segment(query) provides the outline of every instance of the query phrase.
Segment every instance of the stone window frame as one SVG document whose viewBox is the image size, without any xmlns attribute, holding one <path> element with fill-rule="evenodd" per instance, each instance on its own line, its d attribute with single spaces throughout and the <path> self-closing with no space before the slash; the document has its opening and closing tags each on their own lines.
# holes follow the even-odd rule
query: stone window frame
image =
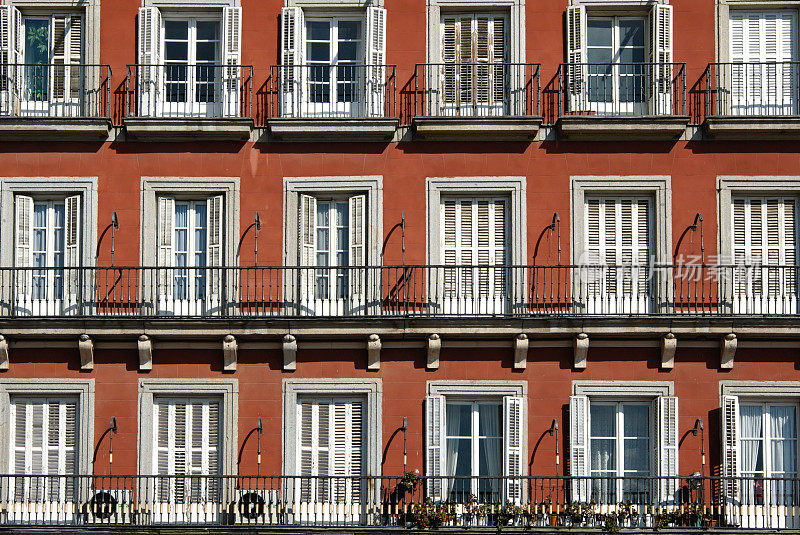
<svg viewBox="0 0 800 535">
<path fill-rule="evenodd" d="M 509 255 L 508 261 L 510 265 L 523 266 L 527 263 L 527 188 L 525 176 L 481 176 L 477 177 L 426 177 L 426 234 L 427 238 L 426 255 L 427 265 L 444 264 L 441 254 L 441 228 L 440 217 L 442 196 L 508 196 L 510 210 L 508 234 L 510 242 L 507 247 Z"/>
<path fill-rule="evenodd" d="M 366 261 L 368 266 L 382 266 L 381 250 L 383 243 L 383 178 L 380 174 L 369 176 L 330 176 L 308 177 L 284 177 L 283 186 L 283 266 L 299 266 L 299 194 L 313 195 L 318 194 L 349 194 L 362 192 L 366 195 L 367 207 L 366 235 L 367 245 Z"/>
<path fill-rule="evenodd" d="M 14 469 L 10 465 L 10 401 L 12 396 L 37 397 L 51 397 L 66 396 L 78 398 L 78 450 L 77 454 L 78 468 L 77 475 L 93 473 L 93 457 L 95 445 L 94 427 L 95 397 L 95 379 L 65 378 L 37 378 L 25 379 L 9 378 L 0 380 L 0 460 L 0 469 L 5 473 L 13 473 Z"/>
<path fill-rule="evenodd" d="M 287 475 L 299 475 L 296 456 L 297 408 L 298 397 L 327 397 L 332 396 L 365 397 L 366 407 L 365 475 L 367 477 L 380 476 L 382 472 L 383 435 L 382 420 L 382 378 L 348 378 L 338 379 L 316 378 L 284 378 L 282 385 L 283 410 L 282 441 L 283 446 L 282 465 L 283 473 Z"/>
<path fill-rule="evenodd" d="M 384 7 L 384 0 L 285 0 L 284 7 L 299 7 L 320 12 L 325 12 L 342 9 L 357 9 L 362 10 L 368 7 Z"/>
<path fill-rule="evenodd" d="M 585 218 L 585 196 L 590 195 L 652 195 L 655 212 L 653 219 L 655 226 L 654 241 L 655 262 L 663 264 L 672 262 L 672 210 L 671 175 L 655 175 L 651 176 L 634 175 L 630 176 L 570 176 L 570 207 L 571 219 L 570 240 L 571 244 L 570 251 L 571 264 L 577 265 L 586 247 L 584 238 Z"/>
<path fill-rule="evenodd" d="M 572 385 L 573 395 L 586 396 L 590 398 L 647 398 L 670 397 L 674 396 L 674 381 L 637 381 L 573 380 Z"/>
<path fill-rule="evenodd" d="M 165 10 L 186 10 L 197 11 L 198 9 L 207 10 L 212 10 L 221 9 L 224 7 L 236 7 L 241 6 L 241 0 L 203 0 L 201 4 L 196 0 L 142 0 L 141 7 L 156 7 Z"/>
<path fill-rule="evenodd" d="M 730 28 L 730 10 L 770 10 L 774 9 L 789 10 L 794 10 L 798 12 L 798 19 L 800 19 L 800 0 L 716 0 L 716 58 L 719 63 L 726 63 L 730 62 L 730 48 L 729 44 Z"/>
<path fill-rule="evenodd" d="M 800 176 L 718 176 L 717 181 L 717 208 L 718 224 L 717 241 L 719 258 L 727 264 L 733 264 L 732 237 L 732 201 L 734 196 L 740 193 L 756 196 L 760 195 L 787 194 L 796 196 L 800 205 Z"/>
<path fill-rule="evenodd" d="M 14 266 L 15 232 L 15 194 L 29 194 L 35 199 L 39 197 L 67 196 L 73 194 L 80 194 L 82 203 L 81 265 L 86 267 L 95 265 L 97 241 L 98 215 L 98 177 L 58 176 L 60 177 L 12 177 L 0 178 L 0 214 L 3 232 L 0 241 L 0 262 L 5 266 Z"/>
<path fill-rule="evenodd" d="M 12 5 L 22 11 L 24 15 L 40 15 L 64 12 L 81 12 L 84 16 L 84 63 L 89 64 L 100 64 L 100 30 L 101 0 L 7 0 L 7 4 Z"/>
<path fill-rule="evenodd" d="M 788 398 L 796 402 L 800 403 L 800 382 L 796 381 L 760 381 L 738 380 L 726 380 L 719 383 L 719 389 L 720 397 L 728 395 L 746 399 L 784 399 Z"/>
<path fill-rule="evenodd" d="M 153 453 L 154 397 L 218 397 L 222 399 L 220 416 L 222 424 L 220 432 L 222 449 L 219 466 L 221 475 L 236 475 L 238 470 L 237 462 L 238 450 L 238 427 L 239 383 L 237 378 L 202 379 L 183 379 L 141 378 L 138 385 L 138 410 L 137 419 L 139 426 L 137 450 L 138 452 L 137 473 L 145 475 L 155 474 L 153 463 Z"/>
<path fill-rule="evenodd" d="M 526 26 L 526 17 L 525 0 L 427 0 L 427 17 L 426 35 L 427 51 L 426 56 L 429 63 L 441 63 L 441 23 L 442 13 L 459 12 L 507 11 L 509 15 L 509 62 L 514 63 L 524 63 L 526 55 L 525 30 Z"/>
<path fill-rule="evenodd" d="M 170 194 L 180 198 L 195 195 L 206 195 L 223 194 L 225 199 L 224 206 L 224 228 L 223 232 L 224 248 L 223 266 L 236 267 L 239 262 L 237 249 L 239 238 L 240 210 L 240 177 L 142 177 L 140 195 L 140 239 L 141 249 L 140 254 L 141 266 L 151 267 L 157 265 L 157 217 L 151 216 L 158 213 L 157 199 L 159 195 Z"/>
</svg>

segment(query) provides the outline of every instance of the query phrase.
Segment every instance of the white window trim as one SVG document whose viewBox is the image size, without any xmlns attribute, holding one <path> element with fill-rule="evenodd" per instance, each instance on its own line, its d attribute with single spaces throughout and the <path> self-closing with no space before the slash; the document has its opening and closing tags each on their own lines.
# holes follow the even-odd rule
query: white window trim
<svg viewBox="0 0 800 535">
<path fill-rule="evenodd" d="M 224 234 L 223 243 L 224 251 L 223 266 L 237 266 L 239 262 L 237 248 L 239 240 L 240 207 L 240 177 L 141 177 L 140 206 L 141 251 L 140 256 L 142 266 L 155 266 L 157 262 L 157 218 L 152 215 L 158 213 L 157 197 L 161 195 L 167 195 L 187 198 L 194 195 L 207 197 L 220 194 L 224 194 L 223 223 Z"/>
<path fill-rule="evenodd" d="M 177 9 L 190 9 L 197 10 L 200 5 L 197 0 L 142 0 L 141 7 L 155 7 L 166 10 Z M 220 9 L 224 7 L 237 7 L 241 5 L 241 0 L 202 0 L 202 7 L 209 9 Z"/>
<path fill-rule="evenodd" d="M 35 379 L 0 379 L 0 460 L 0 469 L 5 473 L 13 473 L 14 469 L 10 464 L 10 405 L 12 396 L 38 397 L 78 397 L 78 442 L 76 446 L 77 468 L 79 475 L 93 473 L 92 458 L 94 451 L 94 425 L 95 379 L 49 378 L 37 378 Z"/>
<path fill-rule="evenodd" d="M 800 19 L 800 0 L 716 0 L 716 42 L 717 48 L 716 53 L 717 61 L 721 63 L 730 63 L 730 9 L 739 10 L 797 10 Z"/>
<path fill-rule="evenodd" d="M 84 28 L 83 45 L 84 57 L 82 61 L 87 64 L 100 64 L 100 0 L 8 0 L 4 3 L 17 7 L 26 15 L 36 16 L 64 12 L 81 13 L 84 17 Z"/>
<path fill-rule="evenodd" d="M 367 266 L 378 266 L 382 264 L 381 251 L 383 244 L 383 176 L 358 176 L 344 177 L 340 176 L 300 177 L 284 177 L 283 211 L 285 215 L 283 219 L 283 266 L 299 266 L 299 199 L 300 194 L 330 196 L 347 195 L 361 193 L 366 194 L 367 208 L 365 227 L 367 232 L 365 261 Z"/>
<path fill-rule="evenodd" d="M 297 404 L 299 396 L 364 398 L 365 408 L 364 467 L 364 477 L 381 476 L 382 454 L 382 379 L 319 379 L 284 379 L 282 384 L 283 412 L 282 441 L 283 447 L 282 466 L 284 474 L 299 474 L 296 455 L 297 451 L 296 437 L 297 429 Z"/>
<path fill-rule="evenodd" d="M 800 402 L 800 382 L 794 381 L 739 381 L 731 380 L 729 381 L 720 381 L 719 386 L 719 390 L 720 396 L 737 396 L 744 399 L 753 399 L 794 400 Z"/>
<path fill-rule="evenodd" d="M 636 398 L 643 399 L 647 398 L 670 397 L 674 396 L 674 383 L 666 381 L 616 381 L 586 380 L 584 381 L 572 381 L 572 387 L 573 395 L 601 398 Z"/>
<path fill-rule="evenodd" d="M 619 15 L 628 16 L 641 14 L 645 15 L 649 13 L 655 5 L 659 4 L 666 5 L 670 4 L 669 0 L 569 0 L 569 6 L 585 6 L 590 16 L 602 16 Z"/>
<path fill-rule="evenodd" d="M 358 9 L 362 10 L 367 7 L 384 7 L 384 0 L 285 0 L 284 7 L 300 7 L 304 9 L 317 10 L 324 12 L 328 12 L 332 9 Z"/>
<path fill-rule="evenodd" d="M 95 266 L 97 235 L 98 177 L 11 177 L 0 179 L 0 214 L 3 232 L 0 238 L 0 262 L 5 266 L 14 266 L 15 205 L 14 198 L 17 194 L 29 195 L 36 199 L 42 197 L 51 199 L 55 196 L 81 195 L 82 206 L 81 243 L 81 266 Z"/>
<path fill-rule="evenodd" d="M 442 238 L 441 233 L 441 204 L 442 196 L 508 197 L 508 240 L 506 247 L 509 264 L 519 266 L 527 264 L 527 239 L 526 176 L 484 176 L 479 177 L 426 178 L 426 233 L 427 237 L 426 260 L 428 265 L 444 264 L 441 249 Z"/>
<path fill-rule="evenodd" d="M 502 11 L 508 13 L 509 40 L 508 45 L 508 62 L 513 63 L 525 63 L 525 0 L 427 0 L 427 23 L 426 34 L 428 63 L 441 63 L 441 21 L 444 13 L 459 11 L 463 12 Z"/>
<path fill-rule="evenodd" d="M 656 263 L 672 263 L 672 225 L 671 176 L 571 176 L 570 180 L 571 200 L 571 263 L 577 265 L 586 249 L 585 238 L 585 199 L 587 195 L 651 195 L 653 199 L 653 237 L 654 241 L 652 249 Z"/>
<path fill-rule="evenodd" d="M 237 474 L 238 438 L 238 413 L 239 391 L 238 379 L 154 379 L 139 379 L 138 406 L 138 416 L 139 428 L 137 449 L 139 453 L 137 461 L 137 473 L 146 475 L 155 474 L 153 447 L 154 441 L 154 397 L 191 397 L 195 396 L 204 398 L 215 397 L 221 398 L 220 413 L 221 427 L 220 431 L 222 451 L 219 456 L 219 469 L 221 475 L 233 475 Z"/>
<path fill-rule="evenodd" d="M 719 176 L 717 180 L 718 204 L 717 208 L 718 224 L 717 243 L 720 259 L 725 262 L 729 262 L 733 259 L 732 240 L 732 203 L 735 196 L 740 194 L 757 196 L 762 195 L 769 195 L 796 196 L 800 205 L 800 176 Z"/>
</svg>

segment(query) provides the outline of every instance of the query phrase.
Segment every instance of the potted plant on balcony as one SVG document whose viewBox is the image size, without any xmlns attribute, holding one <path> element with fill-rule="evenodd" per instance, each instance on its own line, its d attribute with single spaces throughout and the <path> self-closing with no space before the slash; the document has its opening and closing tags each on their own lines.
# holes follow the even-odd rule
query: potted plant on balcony
<svg viewBox="0 0 800 535">
<path fill-rule="evenodd" d="M 451 513 L 449 504 L 446 503 L 438 504 L 433 503 L 429 498 L 424 503 L 413 506 L 410 515 L 411 526 L 421 529 L 437 529 L 450 521 L 453 517 Z"/>
<path fill-rule="evenodd" d="M 403 498 L 408 492 L 413 492 L 416 488 L 419 482 L 418 470 L 412 471 L 406 471 L 396 485 L 397 495 L 399 498 Z"/>
<path fill-rule="evenodd" d="M 497 524 L 498 530 L 502 530 L 503 527 L 510 526 L 519 525 L 521 521 L 523 514 L 522 508 L 511 503 L 507 503 L 502 507 L 501 507 L 497 514 Z"/>
<path fill-rule="evenodd" d="M 487 512 L 487 508 L 485 504 L 479 503 L 477 497 L 471 494 L 463 507 L 463 520 L 465 526 L 474 525 L 487 525 L 487 520 L 486 516 Z"/>
</svg>

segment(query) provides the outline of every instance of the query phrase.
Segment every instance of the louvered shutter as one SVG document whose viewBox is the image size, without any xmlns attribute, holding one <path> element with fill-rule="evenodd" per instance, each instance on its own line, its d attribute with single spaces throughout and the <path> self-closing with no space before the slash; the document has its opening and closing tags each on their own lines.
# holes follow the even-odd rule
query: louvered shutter
<svg viewBox="0 0 800 535">
<path fill-rule="evenodd" d="M 23 25 L 21 13 L 16 7 L 7 4 L 0 6 L 0 69 L 0 100 L 0 113 L 14 113 L 18 112 L 22 86 L 22 76 L 23 70 L 22 66 L 24 38 Z"/>
<path fill-rule="evenodd" d="M 585 396 L 570 396 L 570 416 L 569 440 L 570 444 L 570 461 L 571 491 L 572 501 L 582 503 L 588 502 L 590 482 L 588 478 L 589 474 L 589 398 Z"/>
<path fill-rule="evenodd" d="M 656 3 L 653 7 L 651 13 L 651 61 L 654 65 L 653 82 L 654 97 L 651 103 L 653 113 L 657 115 L 672 114 L 672 70 L 671 66 L 672 60 L 672 34 L 673 6 L 666 4 Z"/>
<path fill-rule="evenodd" d="M 65 229 L 64 233 L 65 249 L 64 263 L 65 271 L 65 295 L 70 305 L 75 305 L 80 288 L 80 269 L 82 262 L 80 245 L 82 221 L 81 198 L 80 194 L 65 198 Z"/>
<path fill-rule="evenodd" d="M 53 15 L 51 22 L 51 37 L 52 49 L 51 53 L 52 71 L 52 99 L 57 102 L 63 102 L 66 96 L 67 78 L 66 66 L 69 47 L 68 27 L 69 25 L 69 15 Z M 46 88 L 38 86 L 37 90 L 42 90 Z"/>
<path fill-rule="evenodd" d="M 514 67 L 515 72 L 509 72 L 507 65 L 507 52 L 509 45 L 507 41 L 507 22 L 505 17 L 494 16 L 491 21 L 491 28 L 492 32 L 491 41 L 492 52 L 491 61 L 492 65 L 491 69 L 491 103 L 490 114 L 503 115 L 507 113 L 513 115 L 522 115 L 525 111 L 525 101 L 522 95 L 516 98 L 520 100 L 513 108 L 507 109 L 511 105 L 508 85 L 514 76 L 512 87 L 516 88 L 524 86 L 524 82 L 516 78 L 525 74 L 516 71 Z"/>
<path fill-rule="evenodd" d="M 365 298 L 368 273 L 366 269 L 358 269 L 366 267 L 366 224 L 365 220 L 366 212 L 366 197 L 362 195 L 357 195 L 349 198 L 349 211 L 350 251 L 350 265 L 352 266 L 350 282 L 351 286 L 351 293 L 350 298 L 352 307 L 362 307 L 366 305 Z"/>
<path fill-rule="evenodd" d="M 566 12 L 567 68 L 566 77 L 566 96 L 568 97 L 569 111 L 580 111 L 584 103 L 586 69 L 587 45 L 586 41 L 587 31 L 587 19 L 585 5 L 568 6 Z"/>
<path fill-rule="evenodd" d="M 32 198 L 24 195 L 15 195 L 15 238 L 16 245 L 15 256 L 15 267 L 30 268 L 32 263 L 33 222 L 34 204 Z M 29 301 L 32 291 L 32 272 L 28 269 L 24 269 L 17 272 L 16 290 L 18 305 L 25 309 L 29 309 Z"/>
<path fill-rule="evenodd" d="M 68 43 L 68 77 L 69 83 L 68 96 L 72 102 L 78 102 L 84 105 L 80 100 L 85 91 L 86 78 L 90 73 L 84 72 L 83 63 L 83 25 L 82 16 L 75 14 L 71 14 L 69 20 Z"/>
<path fill-rule="evenodd" d="M 442 53 L 443 71 L 441 75 L 442 93 L 441 97 L 444 104 L 456 104 L 458 100 L 457 92 L 458 82 L 458 31 L 457 19 L 449 17 L 443 19 L 442 24 Z"/>
<path fill-rule="evenodd" d="M 300 108 L 303 57 L 303 43 L 304 15 L 301 7 L 283 7 L 281 13 L 281 59 L 282 113 L 286 116 L 295 116 L 299 114 Z"/>
<path fill-rule="evenodd" d="M 427 497 L 435 501 L 444 500 L 445 492 L 445 483 L 443 479 L 443 466 L 446 461 L 445 434 L 446 425 L 445 408 L 445 397 L 440 395 L 430 395 L 425 397 L 425 425 L 426 447 L 425 474 L 428 478 L 426 492 Z"/>
<path fill-rule="evenodd" d="M 209 286 L 208 295 L 212 302 L 210 306 L 219 306 L 222 291 L 224 258 L 223 240 L 224 230 L 224 195 L 218 195 L 207 198 L 207 260 L 208 274 L 207 278 Z"/>
<path fill-rule="evenodd" d="M 504 442 L 504 474 L 506 478 L 505 501 L 519 505 L 522 500 L 522 481 L 524 460 L 523 455 L 523 417 L 524 397 L 506 396 L 503 400 L 503 410 L 504 420 L 503 424 Z"/>
<path fill-rule="evenodd" d="M 226 116 L 235 117 L 240 116 L 240 87 L 244 83 L 240 69 L 241 59 L 241 7 L 224 6 L 223 11 L 223 62 L 225 66 L 223 80 L 223 112 Z"/>
<path fill-rule="evenodd" d="M 139 112 L 141 116 L 156 116 L 160 90 L 160 77 L 158 65 L 161 61 L 161 13 L 157 7 L 140 7 L 138 13 L 138 77 L 137 81 L 138 85 Z"/>
<path fill-rule="evenodd" d="M 299 280 L 300 285 L 298 298 L 304 301 L 311 301 L 314 297 L 314 271 L 308 268 L 316 265 L 316 253 L 317 234 L 316 230 L 317 202 L 316 198 L 310 195 L 300 194 L 299 199 L 300 212 L 298 220 L 299 224 L 298 236 L 299 240 L 299 263 L 300 267 Z"/>
<path fill-rule="evenodd" d="M 674 503 L 676 498 L 675 494 L 680 486 L 680 481 L 678 477 L 678 450 L 679 438 L 678 415 L 678 398 L 669 396 L 658 397 L 659 425 L 658 439 L 659 443 L 659 457 L 661 484 L 661 500 L 666 503 Z"/>
<path fill-rule="evenodd" d="M 738 461 L 739 441 L 739 405 L 737 396 L 722 396 L 721 422 L 722 448 L 721 470 L 723 479 L 722 489 L 724 493 L 723 499 L 728 503 L 738 499 L 738 485 L 735 478 L 739 477 L 739 465 Z"/>
<path fill-rule="evenodd" d="M 363 416 L 362 403 L 356 402 L 333 401 L 330 406 L 332 411 L 332 442 L 333 450 L 331 472 L 333 477 L 334 493 L 333 499 L 338 503 L 356 504 L 361 502 L 361 482 L 358 478 L 362 475 L 362 462 Z M 328 406 L 320 406 L 321 410 Z"/>
<path fill-rule="evenodd" d="M 173 273 L 172 268 L 174 264 L 174 232 L 175 200 L 171 197 L 158 197 L 158 203 L 157 240 L 158 238 L 157 257 L 158 277 L 157 281 L 158 287 L 157 295 L 167 300 L 171 300 L 173 293 Z"/>
<path fill-rule="evenodd" d="M 365 60 L 368 64 L 366 96 L 367 100 L 366 111 L 370 116 L 379 117 L 384 117 L 386 78 L 386 19 L 387 13 L 386 9 L 371 6 L 366 9 L 365 19 L 366 37 L 366 49 Z"/>
</svg>

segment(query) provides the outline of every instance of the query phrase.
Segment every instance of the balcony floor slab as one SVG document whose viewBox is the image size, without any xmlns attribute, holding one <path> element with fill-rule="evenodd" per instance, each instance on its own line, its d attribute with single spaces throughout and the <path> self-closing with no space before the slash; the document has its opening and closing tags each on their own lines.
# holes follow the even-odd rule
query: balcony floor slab
<svg viewBox="0 0 800 535">
<path fill-rule="evenodd" d="M 271 118 L 268 123 L 270 134 L 275 138 L 282 141 L 311 142 L 328 141 L 337 142 L 392 141 L 399 124 L 398 118 L 391 118 L 309 117 L 307 118 Z"/>
<path fill-rule="evenodd" d="M 110 118 L 100 117 L 71 117 L 67 118 L 55 117 L 40 117 L 34 116 L 28 117 L 6 116 L 0 118 L 0 141 L 25 141 L 29 140 L 44 141 L 103 141 L 108 138 L 112 124 Z"/>
<path fill-rule="evenodd" d="M 685 134 L 689 120 L 689 116 L 679 115 L 657 116 L 613 116 L 591 115 L 576 115 L 574 116 L 563 116 L 558 119 L 556 125 L 559 137 L 570 140 L 588 141 L 619 140 L 665 141 L 675 141 Z"/>
<path fill-rule="evenodd" d="M 769 140 L 800 140 L 800 116 L 712 116 L 705 119 L 703 123 L 703 131 L 709 138 L 724 140 L 752 140 L 756 139 Z"/>
<path fill-rule="evenodd" d="M 131 117 L 123 119 L 127 136 L 136 141 L 245 141 L 249 140 L 253 127 L 253 120 L 248 118 L 192 118 L 170 117 Z"/>
<path fill-rule="evenodd" d="M 476 117 L 453 117 L 419 116 L 413 118 L 412 127 L 415 138 L 436 141 L 531 141 L 536 137 L 543 121 L 542 116 Z"/>
</svg>

